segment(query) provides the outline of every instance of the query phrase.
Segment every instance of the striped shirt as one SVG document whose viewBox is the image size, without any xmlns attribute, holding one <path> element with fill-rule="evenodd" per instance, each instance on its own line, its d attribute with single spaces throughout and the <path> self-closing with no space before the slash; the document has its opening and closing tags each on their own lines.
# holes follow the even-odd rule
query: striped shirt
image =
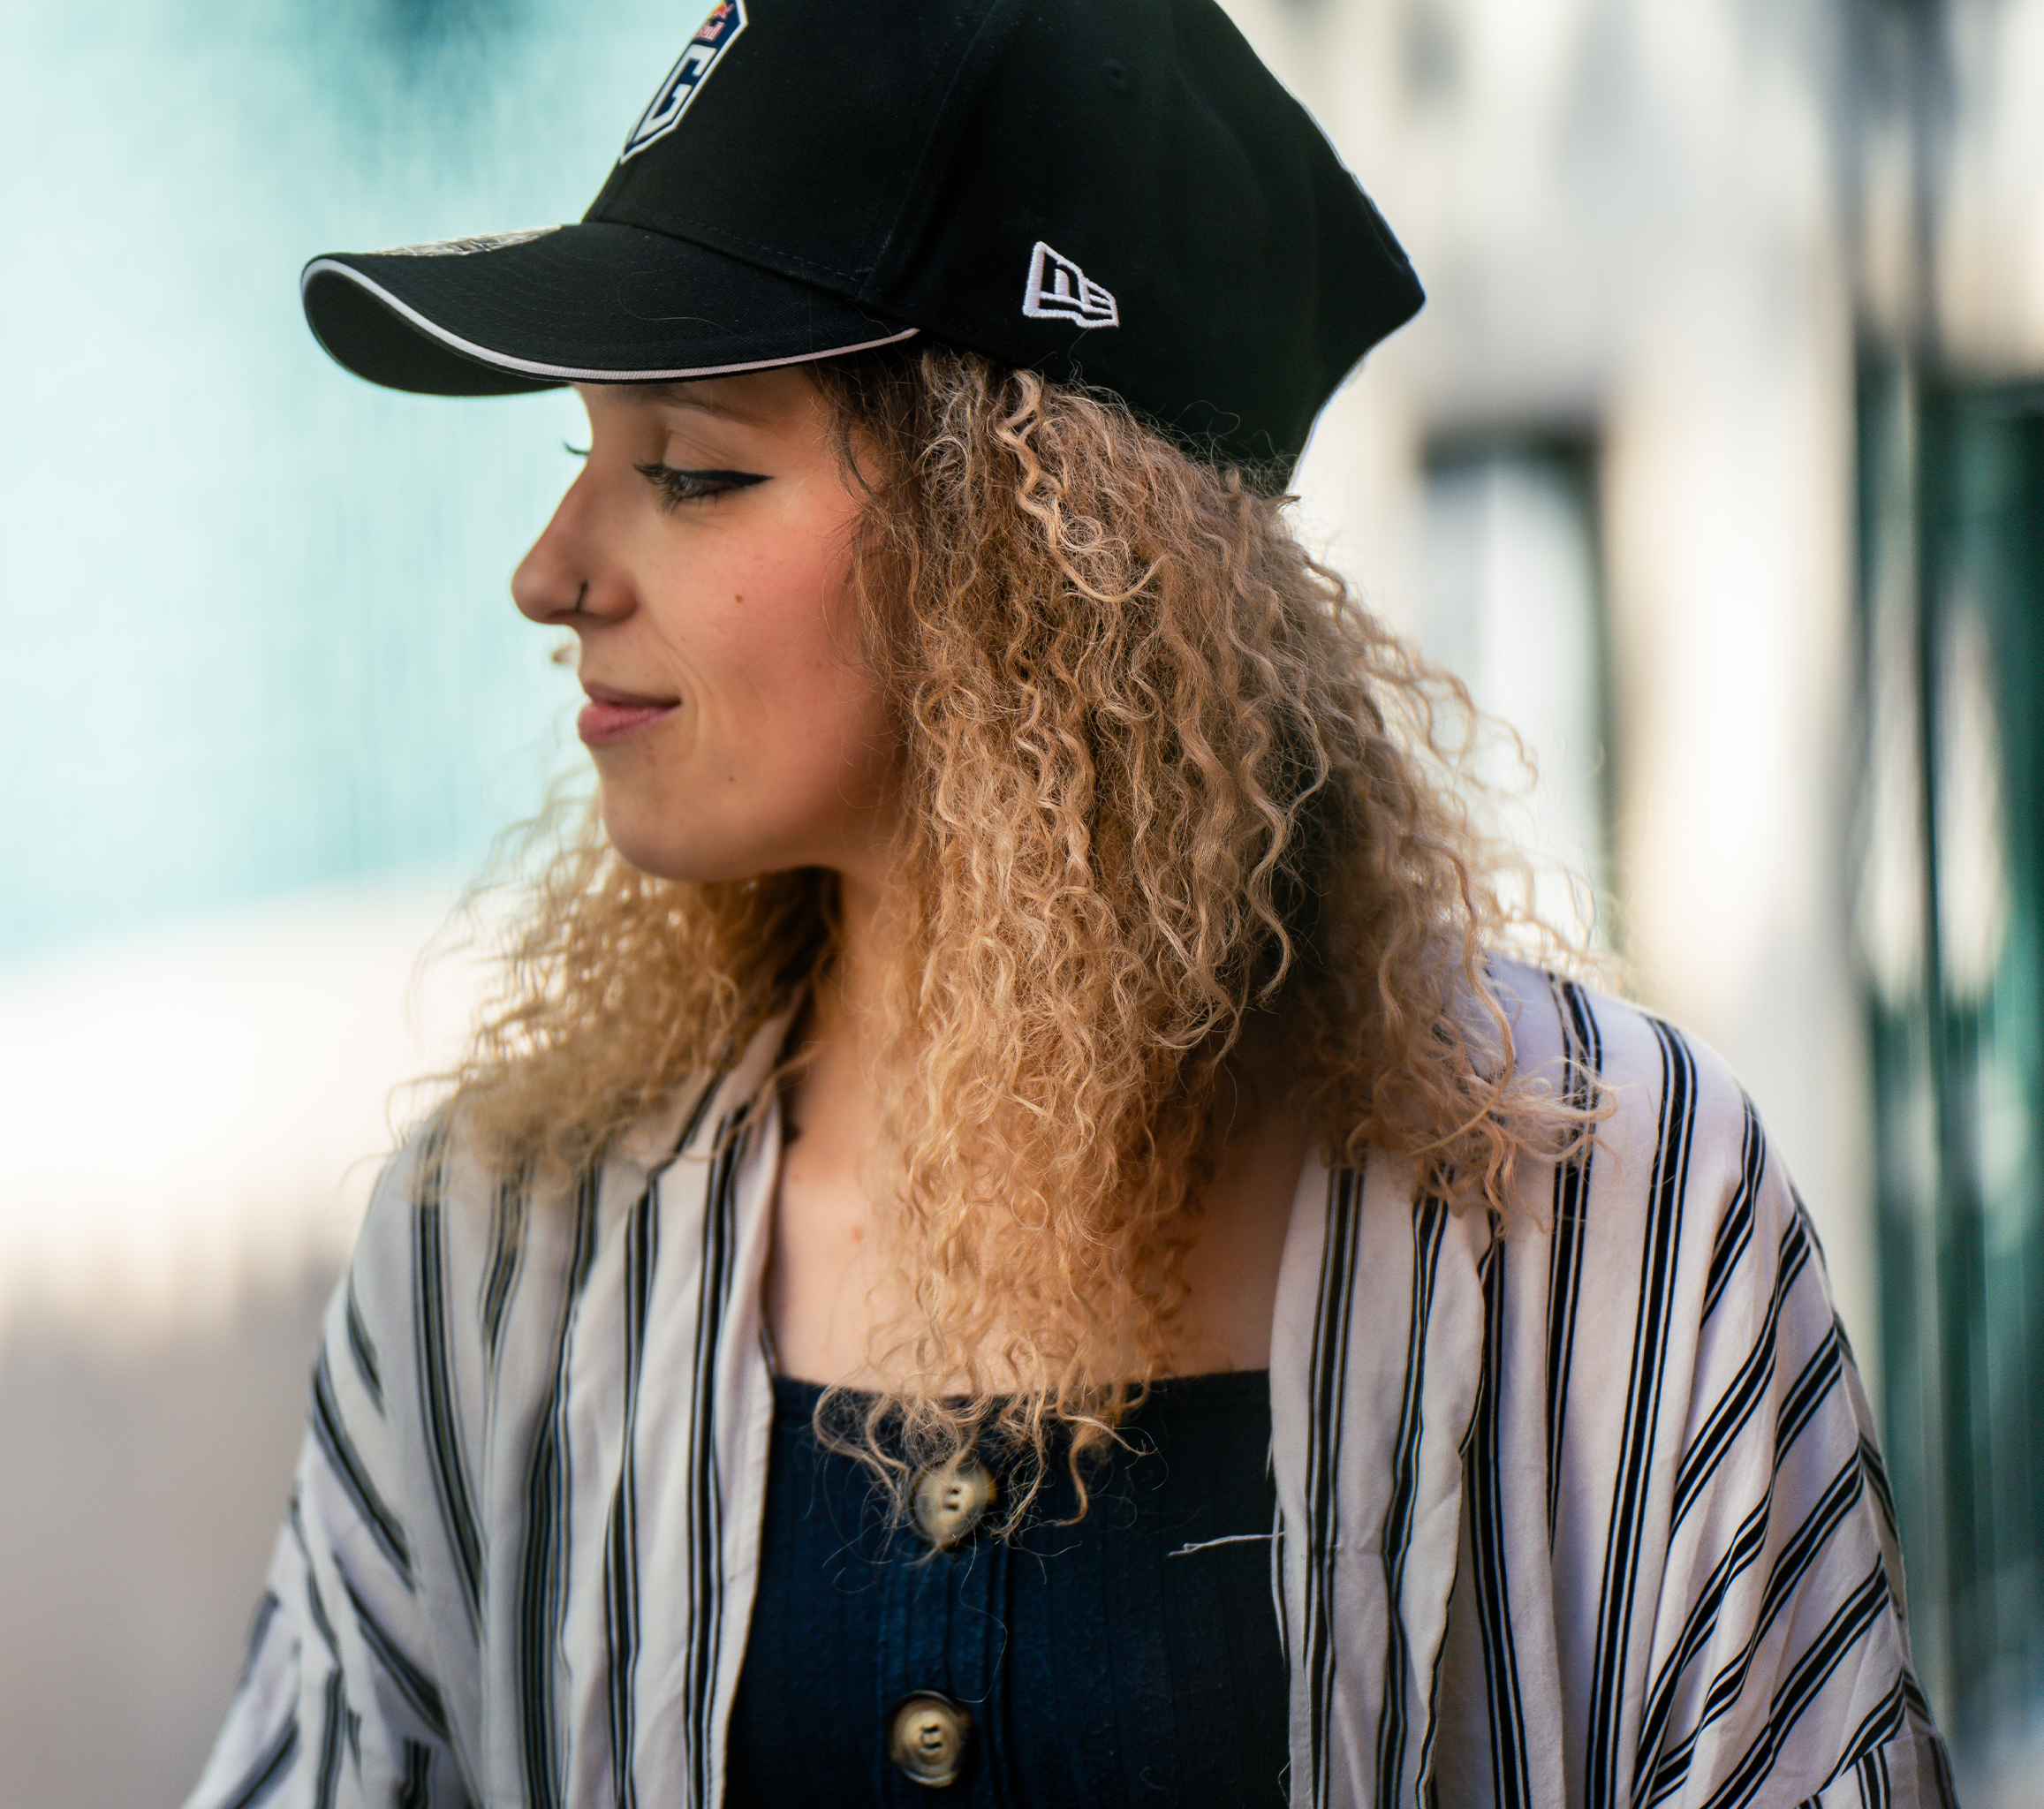
<svg viewBox="0 0 2044 1809">
<path fill-rule="evenodd" d="M 1578 1160 L 1520 1166 L 1508 1231 L 1415 1193 L 1411 1169 L 1385 1158 L 1351 1170 L 1309 1162 L 1292 1205 L 1272 1334 L 1273 1597 L 1291 1683 L 1291 1800 L 1301 1809 L 1444 1804 L 1625 1808 L 1951 1804 L 1944 1754 L 1911 1671 L 1892 1510 L 1868 1412 L 1808 1220 L 1745 1096 L 1716 1059 L 1665 1023 L 1547 975 L 1502 962 L 1494 969 L 1521 1064 L 1613 1109 Z M 772 1102 L 733 1135 L 769 1069 L 782 1026 L 768 1026 L 739 1063 L 632 1133 L 592 1172 L 551 1193 L 492 1175 L 429 1124 L 386 1170 L 325 1323 L 298 1477 L 228 1720 L 188 1809 L 487 1804 L 491 1809 L 709 1808 L 722 1801 L 724 1737 L 753 1601 L 773 1397 L 761 1299 L 780 1134 Z"/>
</svg>

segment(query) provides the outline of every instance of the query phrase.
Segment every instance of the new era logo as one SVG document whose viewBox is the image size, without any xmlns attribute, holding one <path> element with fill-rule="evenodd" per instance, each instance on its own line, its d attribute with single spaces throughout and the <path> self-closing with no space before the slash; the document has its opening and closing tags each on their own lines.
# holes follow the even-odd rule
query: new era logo
<svg viewBox="0 0 2044 1809">
<path fill-rule="evenodd" d="M 708 77 L 747 25 L 744 0 L 722 0 L 700 26 L 631 133 L 619 161 L 625 162 L 674 129 Z"/>
<path fill-rule="evenodd" d="M 1114 327 L 1119 324 L 1117 299 L 1105 287 L 1087 277 L 1079 265 L 1040 240 L 1034 245 L 1022 311 L 1029 318 L 1069 320 L 1085 328 Z"/>
</svg>

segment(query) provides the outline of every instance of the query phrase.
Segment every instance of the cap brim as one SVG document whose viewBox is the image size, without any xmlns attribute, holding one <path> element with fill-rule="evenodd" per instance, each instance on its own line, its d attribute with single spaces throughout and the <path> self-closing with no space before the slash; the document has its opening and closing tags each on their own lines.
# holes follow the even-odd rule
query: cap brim
<svg viewBox="0 0 2044 1809">
<path fill-rule="evenodd" d="M 655 382 L 729 375 L 864 350 L 909 337 L 918 329 L 874 317 L 839 296 L 691 243 L 634 227 L 587 222 L 534 232 L 313 260 L 301 275 L 301 297 L 311 329 L 330 355 L 352 372 L 390 389 L 439 395 L 510 394 L 576 382 Z"/>
</svg>

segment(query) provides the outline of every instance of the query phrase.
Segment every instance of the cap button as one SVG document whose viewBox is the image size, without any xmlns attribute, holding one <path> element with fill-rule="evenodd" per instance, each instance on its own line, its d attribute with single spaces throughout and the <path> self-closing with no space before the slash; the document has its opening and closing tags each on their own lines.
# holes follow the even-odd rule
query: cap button
<svg viewBox="0 0 2044 1809">
<path fill-rule="evenodd" d="M 960 1775 L 972 1727 L 972 1717 L 962 1706 L 935 1692 L 918 1692 L 903 1699 L 895 1711 L 890 1727 L 889 1751 L 890 1760 L 907 1779 L 927 1788 L 936 1789 L 953 1784 Z"/>
</svg>

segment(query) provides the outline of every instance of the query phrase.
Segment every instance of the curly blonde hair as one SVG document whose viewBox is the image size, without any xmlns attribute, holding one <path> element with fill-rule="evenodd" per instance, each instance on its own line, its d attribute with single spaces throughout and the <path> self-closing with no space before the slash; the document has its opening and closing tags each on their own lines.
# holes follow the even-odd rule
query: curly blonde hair
<svg viewBox="0 0 2044 1809">
<path fill-rule="evenodd" d="M 1553 1155 L 1585 1132 L 1584 1116 L 1511 1063 L 1510 1032 L 1482 982 L 1486 944 L 1529 917 L 1514 859 L 1479 833 L 1457 782 L 1472 718 L 1467 694 L 1379 624 L 1294 536 L 1284 498 L 1177 446 L 1115 400 L 940 346 L 817 368 L 865 504 L 851 564 L 858 636 L 898 722 L 906 808 L 897 868 L 898 959 L 886 981 L 880 1046 L 895 1053 L 887 1124 L 913 1306 L 883 1335 L 887 1372 L 906 1379 L 865 1416 L 868 1451 L 885 1417 L 921 1457 L 996 1433 L 1037 1456 L 1062 1427 L 1078 1455 L 1101 1443 L 1163 1363 L 1230 1053 L 1256 1013 L 1281 1013 L 1295 1094 L 1336 1163 L 1389 1151 L 1457 1205 L 1503 1208 L 1516 1162 Z M 530 893 L 501 1001 L 462 1071 L 457 1105 L 502 1160 L 578 1165 L 732 1051 L 827 970 L 835 948 L 835 875 L 810 869 L 715 884 L 655 880 L 625 866 L 587 821 Z M 1101 1352 L 1134 1341 L 1139 1373 L 1101 1374 Z"/>
</svg>

